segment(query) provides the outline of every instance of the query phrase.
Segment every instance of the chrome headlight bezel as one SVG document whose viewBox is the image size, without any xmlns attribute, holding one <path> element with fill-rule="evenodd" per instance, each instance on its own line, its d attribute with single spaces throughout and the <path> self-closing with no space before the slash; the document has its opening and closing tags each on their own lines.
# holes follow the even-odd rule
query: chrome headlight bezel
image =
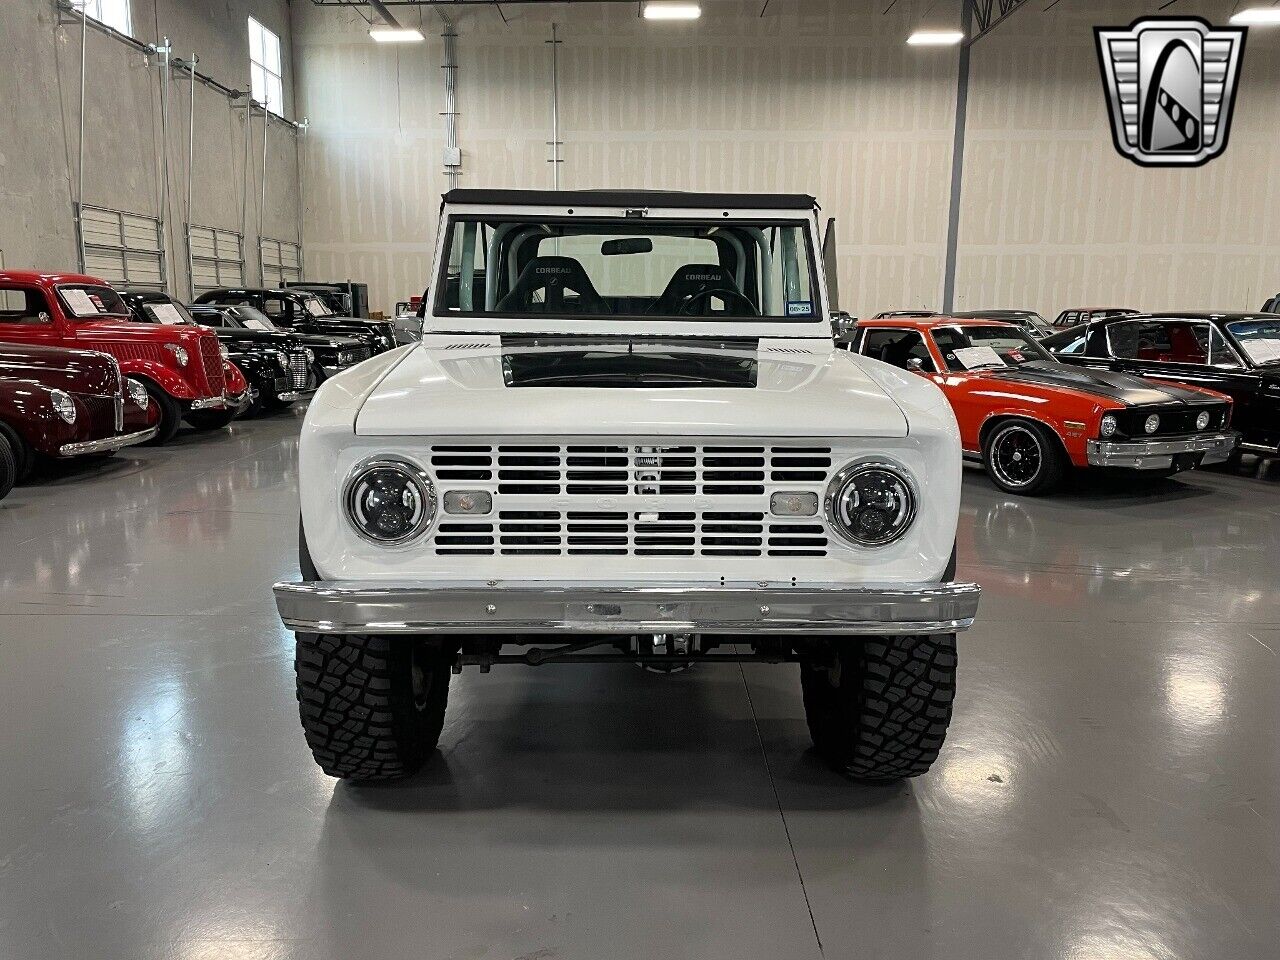
<svg viewBox="0 0 1280 960">
<path fill-rule="evenodd" d="M 178 344 L 169 343 L 163 345 L 165 350 L 169 352 L 179 367 L 185 367 L 188 365 L 190 358 L 188 353 L 184 347 Z"/>
<path fill-rule="evenodd" d="M 425 469 L 408 459 L 393 455 L 376 455 L 362 460 L 352 470 L 343 486 L 342 507 L 347 523 L 360 538 L 381 547 L 394 547 L 409 544 L 424 535 L 434 523 L 439 512 L 438 496 L 434 482 Z M 380 470 L 389 470 L 400 474 L 416 492 L 421 504 L 419 514 L 409 531 L 397 537 L 387 538 L 374 535 L 359 521 L 358 500 L 364 481 L 373 473 Z"/>
<path fill-rule="evenodd" d="M 828 484 L 824 500 L 825 517 L 828 525 L 846 545 L 868 549 L 878 549 L 899 541 L 909 532 L 917 516 L 920 497 L 918 485 L 909 471 L 901 465 L 882 459 L 851 461 L 834 474 Z M 886 535 L 869 539 L 856 535 L 846 520 L 845 495 L 857 478 L 873 472 L 885 473 L 901 484 L 906 496 L 906 506 L 903 515 L 890 527 Z"/>
<path fill-rule="evenodd" d="M 73 425 L 77 418 L 77 412 L 74 400 L 70 394 L 63 390 L 57 388 L 50 390 L 50 399 L 52 408 L 59 418 L 68 425 Z"/>
<path fill-rule="evenodd" d="M 1205 410 L 1200 412 L 1197 417 L 1195 424 L 1198 430 L 1206 430 L 1211 424 L 1213 419 L 1209 411 Z"/>
<path fill-rule="evenodd" d="M 144 411 L 149 407 L 150 399 L 145 387 L 141 382 L 131 378 L 125 378 L 125 392 L 133 403 Z"/>
</svg>

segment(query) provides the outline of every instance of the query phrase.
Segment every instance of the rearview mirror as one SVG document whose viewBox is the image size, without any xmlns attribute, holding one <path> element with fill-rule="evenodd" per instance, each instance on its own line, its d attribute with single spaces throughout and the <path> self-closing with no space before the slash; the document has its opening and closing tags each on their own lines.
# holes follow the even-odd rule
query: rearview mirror
<svg viewBox="0 0 1280 960">
<path fill-rule="evenodd" d="M 652 252 L 654 246 L 650 237 L 632 237 L 604 241 L 601 246 L 601 255 L 607 256 L 639 254 Z"/>
</svg>

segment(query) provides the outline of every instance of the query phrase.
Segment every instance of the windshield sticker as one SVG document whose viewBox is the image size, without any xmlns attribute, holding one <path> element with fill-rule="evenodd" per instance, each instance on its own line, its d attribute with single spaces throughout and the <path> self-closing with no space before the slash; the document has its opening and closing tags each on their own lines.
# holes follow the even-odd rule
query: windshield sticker
<svg viewBox="0 0 1280 960">
<path fill-rule="evenodd" d="M 1280 339 L 1271 339 L 1249 338 L 1240 340 L 1241 345 L 1254 363 L 1258 365 L 1266 364 L 1280 359 Z"/>
<path fill-rule="evenodd" d="M 812 316 L 813 312 L 813 306 L 812 301 L 804 300 L 806 301 L 787 301 L 786 306 L 787 316 Z"/>
<path fill-rule="evenodd" d="M 1025 361 L 1025 356 L 1019 351 L 1013 350 L 1009 352 L 1010 359 L 1017 363 L 1021 363 Z"/>
<path fill-rule="evenodd" d="M 259 318 L 251 317 L 241 317 L 242 322 L 246 328 L 263 331 L 271 331 L 272 327 L 267 323 Z"/>
<path fill-rule="evenodd" d="M 156 303 L 148 305 L 150 311 L 158 323 L 169 325 L 180 325 L 185 323 L 185 319 L 174 305 L 170 303 Z"/>
<path fill-rule="evenodd" d="M 86 317 L 97 316 L 104 312 L 99 299 L 91 296 L 84 290 L 76 288 L 62 288 L 61 293 L 64 301 L 76 317 Z"/>
<path fill-rule="evenodd" d="M 306 302 L 306 308 L 309 314 L 317 318 L 323 318 L 328 316 L 327 310 L 318 299 L 308 299 Z"/>
<path fill-rule="evenodd" d="M 953 351 L 954 355 L 964 368 L 972 370 L 980 367 L 995 366 L 1005 366 L 1004 362 L 994 349 L 988 346 L 973 346 L 957 348 Z"/>
</svg>

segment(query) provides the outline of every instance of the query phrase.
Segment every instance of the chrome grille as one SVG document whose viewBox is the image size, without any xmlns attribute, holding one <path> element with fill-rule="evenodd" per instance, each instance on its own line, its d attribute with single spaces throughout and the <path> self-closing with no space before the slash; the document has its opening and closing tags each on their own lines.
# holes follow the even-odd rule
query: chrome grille
<svg viewBox="0 0 1280 960">
<path fill-rule="evenodd" d="M 822 484 L 831 469 L 831 450 L 823 447 L 691 446 L 514 444 L 508 445 L 438 445 L 430 449 L 430 467 L 439 481 L 495 482 L 498 495 L 583 496 L 736 496 L 765 494 L 766 484 Z"/>
<path fill-rule="evenodd" d="M 494 495 L 494 512 L 486 517 L 441 516 L 426 545 L 436 555 L 629 556 L 658 557 L 826 557 L 829 540 L 821 517 L 774 517 L 769 512 L 769 494 L 780 489 L 822 492 L 832 471 L 832 451 L 827 447 L 735 445 L 653 445 L 606 442 L 595 444 L 441 444 L 430 447 L 428 465 L 441 491 L 463 488 L 485 489 Z"/>
<path fill-rule="evenodd" d="M 292 390 L 304 390 L 309 388 L 310 384 L 311 370 L 305 352 L 301 350 L 295 350 L 287 352 L 287 370 Z"/>
<path fill-rule="evenodd" d="M 215 334 L 209 332 L 199 338 L 200 358 L 202 362 L 203 370 L 210 394 L 215 396 L 223 394 L 225 389 L 225 381 L 219 342 Z"/>
<path fill-rule="evenodd" d="M 816 518 L 807 518 L 807 522 L 777 519 L 756 511 L 602 511 L 499 510 L 495 519 L 442 518 L 431 539 L 432 551 L 439 555 L 480 555 L 705 557 L 826 556 L 828 544 L 825 528 Z"/>
<path fill-rule="evenodd" d="M 81 395 L 78 396 L 88 415 L 89 422 L 92 426 L 94 438 L 120 432 L 123 427 L 123 404 L 120 396 Z"/>
</svg>

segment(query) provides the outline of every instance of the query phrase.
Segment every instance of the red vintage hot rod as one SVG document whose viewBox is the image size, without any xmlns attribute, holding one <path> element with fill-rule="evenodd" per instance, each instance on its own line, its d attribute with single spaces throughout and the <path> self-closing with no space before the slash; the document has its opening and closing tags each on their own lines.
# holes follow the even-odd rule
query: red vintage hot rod
<svg viewBox="0 0 1280 960">
<path fill-rule="evenodd" d="M 247 384 L 240 372 L 224 358 L 217 336 L 205 327 L 146 325 L 130 322 L 130 310 L 106 282 L 92 276 L 25 271 L 0 271 L 0 342 L 97 350 L 115 357 L 123 373 L 141 383 L 160 413 L 155 443 L 171 440 L 183 419 L 198 430 L 215 429 L 229 424 L 241 406 L 248 402 Z"/>
</svg>

